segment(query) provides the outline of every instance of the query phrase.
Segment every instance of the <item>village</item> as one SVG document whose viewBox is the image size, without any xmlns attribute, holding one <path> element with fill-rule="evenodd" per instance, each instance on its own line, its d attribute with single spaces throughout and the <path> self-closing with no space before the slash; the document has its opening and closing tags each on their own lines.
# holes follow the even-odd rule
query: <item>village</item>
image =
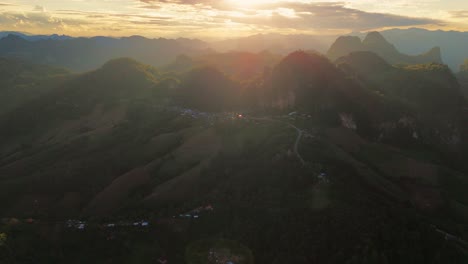
<svg viewBox="0 0 468 264">
<path fill-rule="evenodd" d="M 210 212 L 214 210 L 214 207 L 211 205 L 207 205 L 205 206 L 201 206 L 184 213 L 180 214 L 177 216 L 173 216 L 173 218 L 189 219 L 193 218 L 194 219 L 198 219 L 201 215 L 202 214 L 206 212 Z"/>
<path fill-rule="evenodd" d="M 53 222 L 56 224 L 61 224 L 69 229 L 82 230 L 86 230 L 89 226 L 98 227 L 102 229 L 112 229 L 121 227 L 132 228 L 146 228 L 152 225 L 157 224 L 158 220 L 141 220 L 129 221 L 131 220 L 124 221 L 108 222 L 100 223 L 90 222 L 85 220 L 73 219 L 66 220 Z M 186 212 L 175 215 L 171 218 L 188 219 L 198 219 L 206 213 L 214 211 L 213 205 L 209 204 L 197 207 Z M 0 220 L 2 224 L 9 225 L 30 224 L 30 225 L 43 223 L 38 219 L 28 218 L 22 219 L 11 217 L 12 218 L 4 218 Z M 47 223 L 51 223 L 48 220 Z"/>
</svg>

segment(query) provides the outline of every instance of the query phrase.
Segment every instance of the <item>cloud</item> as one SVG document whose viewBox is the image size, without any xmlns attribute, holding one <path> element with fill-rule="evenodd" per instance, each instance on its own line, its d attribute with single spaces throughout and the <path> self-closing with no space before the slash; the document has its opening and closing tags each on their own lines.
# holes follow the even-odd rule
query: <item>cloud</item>
<svg viewBox="0 0 468 264">
<path fill-rule="evenodd" d="M 216 0 L 139 0 L 139 1 L 144 4 L 140 7 L 151 9 L 159 9 L 163 7 L 163 6 L 167 4 L 178 5 L 186 5 L 197 6 L 200 8 L 204 7 L 213 8 L 220 10 L 225 10 L 230 8 L 231 6 L 224 1 Z"/>
<path fill-rule="evenodd" d="M 166 3 L 178 4 L 189 5 L 201 5 L 199 4 L 206 5 L 216 5 L 221 4 L 219 3 L 223 1 L 209 0 L 140 0 L 140 2 L 147 4 L 153 5 L 157 4 Z"/>
<path fill-rule="evenodd" d="M 419 18 L 375 12 L 368 12 L 348 6 L 348 2 L 310 2 L 306 2 L 298 0 L 268 1 L 258 1 L 253 5 L 238 5 L 232 0 L 130 0 L 134 4 L 131 8 L 118 10 L 99 8 L 94 9 L 107 11 L 91 11 L 92 9 L 56 9 L 50 12 L 42 6 L 35 6 L 32 11 L 30 6 L 25 6 L 21 9 L 15 8 L 5 9 L 9 11 L 0 11 L 0 29 L 8 30 L 12 29 L 45 33 L 59 31 L 66 34 L 81 33 L 87 35 L 96 34 L 115 35 L 119 32 L 124 35 L 139 34 L 154 36 L 174 36 L 187 35 L 200 37 L 205 36 L 233 36 L 237 34 L 248 34 L 264 32 L 301 33 L 306 34 L 324 32 L 331 34 L 342 34 L 350 31 L 377 30 L 382 28 L 415 26 L 444 25 L 444 21 L 426 18 Z"/>
<path fill-rule="evenodd" d="M 60 31 L 70 27 L 77 27 L 90 23 L 85 20 L 81 20 L 65 18 L 59 18 L 52 15 L 46 12 L 41 12 L 33 11 L 28 13 L 16 12 L 0 12 L 0 25 L 5 28 L 9 28 L 32 29 L 40 28 L 44 30 Z"/>
<path fill-rule="evenodd" d="M 377 29 L 387 27 L 422 26 L 423 25 L 443 25 L 444 21 L 426 18 L 418 18 L 381 13 L 366 12 L 356 9 L 346 7 L 344 3 L 307 3 L 281 2 L 279 3 L 269 4 L 258 6 L 256 11 L 247 16 L 231 17 L 229 18 L 235 22 L 281 28 L 311 29 L 335 29 L 362 30 Z M 261 15 L 270 10 L 268 15 Z"/>
<path fill-rule="evenodd" d="M 450 14 L 452 18 L 463 19 L 468 18 L 468 10 L 459 10 L 455 11 L 449 11 L 449 15 Z"/>
<path fill-rule="evenodd" d="M 46 10 L 43 6 L 37 5 L 33 8 L 33 11 L 40 12 L 46 12 Z"/>
<path fill-rule="evenodd" d="M 236 23 L 240 23 L 250 25 L 283 28 L 308 29 L 333 29 L 362 30 L 375 29 L 387 27 L 419 26 L 426 25 L 444 25 L 443 21 L 427 18 L 419 18 L 389 14 L 383 13 L 369 12 L 347 7 L 344 2 L 322 2 L 310 3 L 285 1 L 266 3 L 268 4 L 258 4 L 253 8 L 249 9 L 239 7 L 227 6 L 226 1 L 202 0 L 140 0 L 140 2 L 147 4 L 142 8 L 161 8 L 168 4 L 198 6 L 198 10 L 206 9 L 215 11 L 219 14 L 210 18 L 215 19 L 228 20 Z M 236 15 L 233 15 L 233 11 L 237 11 Z"/>
</svg>

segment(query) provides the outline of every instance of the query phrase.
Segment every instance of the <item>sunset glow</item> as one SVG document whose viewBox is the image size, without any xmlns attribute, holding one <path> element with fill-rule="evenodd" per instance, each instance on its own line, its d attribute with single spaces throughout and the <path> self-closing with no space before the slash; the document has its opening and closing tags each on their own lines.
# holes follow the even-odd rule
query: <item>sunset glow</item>
<svg viewBox="0 0 468 264">
<path fill-rule="evenodd" d="M 183 36 L 190 37 L 221 38 L 263 33 L 343 34 L 355 31 L 364 31 L 391 28 L 400 28 L 417 27 L 431 29 L 460 30 L 464 31 L 468 29 L 468 2 L 463 0 L 444 1 L 438 0 L 423 0 L 415 1 L 397 0 L 393 1 L 361 0 L 340 1 L 330 0 L 325 1 L 291 0 L 274 1 L 258 0 L 119 0 L 112 1 L 102 0 L 60 1 L 50 0 L 38 1 L 26 0 L 0 0 L 0 30 L 12 30 L 40 34 L 50 34 L 55 33 L 76 36 L 89 36 L 96 35 L 115 36 L 144 35 L 150 37 L 176 37 Z"/>
</svg>

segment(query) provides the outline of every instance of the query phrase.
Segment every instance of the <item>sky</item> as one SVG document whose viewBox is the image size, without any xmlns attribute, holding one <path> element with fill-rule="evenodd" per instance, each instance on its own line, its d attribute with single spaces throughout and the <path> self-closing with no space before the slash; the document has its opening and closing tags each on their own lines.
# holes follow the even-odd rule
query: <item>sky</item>
<svg viewBox="0 0 468 264">
<path fill-rule="evenodd" d="M 180 37 L 214 39 L 222 39 L 261 33 L 332 35 L 346 34 L 351 32 L 414 27 L 432 29 L 468 31 L 468 0 L 352 0 L 344 1 L 322 0 L 315 1 L 307 0 L 126 0 L 0 0 L 0 31 L 17 31 L 35 34 L 62 34 L 74 36 L 121 36 L 140 35 L 148 37 Z"/>
</svg>

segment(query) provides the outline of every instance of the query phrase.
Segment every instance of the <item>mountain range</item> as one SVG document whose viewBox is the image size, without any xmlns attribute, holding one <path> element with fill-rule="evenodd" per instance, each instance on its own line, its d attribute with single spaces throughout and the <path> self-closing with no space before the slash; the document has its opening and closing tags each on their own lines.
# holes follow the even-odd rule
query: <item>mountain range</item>
<svg viewBox="0 0 468 264">
<path fill-rule="evenodd" d="M 433 31 L 424 29 L 412 28 L 408 29 L 394 29 L 382 31 L 381 33 L 388 41 L 392 43 L 402 52 L 409 54 L 420 54 L 425 52 L 434 47 L 440 47 L 442 54 L 442 59 L 444 63 L 448 64 L 453 71 L 458 72 L 459 67 L 468 56 L 468 47 L 462 43 L 468 43 L 468 32 L 450 31 L 437 30 Z"/>
<path fill-rule="evenodd" d="M 27 33 L 12 31 L 3 31 L 1 32 L 0 33 L 0 39 L 8 36 L 9 35 L 13 35 L 18 36 L 24 39 L 29 41 L 46 40 L 48 39 L 53 40 L 61 40 L 72 39 L 73 37 L 65 35 L 51 34 L 53 35 L 36 35 Z"/>
<path fill-rule="evenodd" d="M 267 53 L 224 53 L 180 58 L 159 69 L 129 58 L 112 59 L 93 71 L 75 74 L 49 66 L 8 59 L 0 69 L 2 78 L 12 93 L 38 92 L 23 100 L 18 100 L 0 115 L 0 215 L 8 220 L 0 226 L 1 230 L 15 230 L 10 243 L 15 246 L 16 258 L 25 261 L 30 258 L 41 261 L 101 263 L 105 262 L 132 263 L 128 258 L 144 259 L 145 263 L 164 256 L 177 263 L 192 262 L 184 258 L 193 246 L 192 242 L 208 237 L 233 239 L 250 250 L 257 263 L 307 263 L 311 260 L 333 263 L 362 263 L 370 259 L 376 263 L 440 263 L 463 263 L 467 258 L 466 251 L 468 203 L 468 169 L 464 160 L 468 150 L 466 102 L 457 79 L 447 66 L 435 63 L 416 65 L 393 65 L 370 51 L 351 52 L 334 62 L 316 52 L 296 51 L 278 59 Z M 131 231 L 130 226 L 109 230 L 114 225 L 127 223 L 133 219 L 145 219 L 155 226 L 143 231 Z M 67 219 L 81 219 L 84 230 L 74 231 L 67 226 Z M 241 74 L 249 61 L 256 62 L 251 74 Z M 39 224 L 19 224 L 10 219 L 32 219 Z M 44 90 L 36 84 L 48 80 L 55 84 Z M 44 245 L 30 248 L 25 240 Z M 208 214 L 197 208 L 212 208 Z"/>
<path fill-rule="evenodd" d="M 93 69 L 110 59 L 121 56 L 129 56 L 155 66 L 163 65 L 177 56 L 186 53 L 187 55 L 214 52 L 240 51 L 259 52 L 268 50 L 272 53 L 284 55 L 299 49 L 325 53 L 338 37 L 333 35 L 301 35 L 259 34 L 246 37 L 241 37 L 218 41 L 206 41 L 182 39 L 174 40 L 155 39 L 151 40 L 143 38 L 110 38 L 106 37 L 84 38 L 73 38 L 68 36 L 48 35 L 35 35 L 17 32 L 0 32 L 0 39 L 8 37 L 8 35 L 17 36 L 24 40 L 37 43 L 29 46 L 38 46 L 30 51 L 29 47 L 26 53 L 24 47 L 25 43 L 18 42 L 18 48 L 3 49 L 2 46 L 8 45 L 0 41 L 0 56 L 18 57 L 31 60 L 37 63 L 53 64 L 79 71 Z M 455 31 L 432 31 L 415 28 L 408 29 L 395 29 L 380 31 L 381 35 L 391 44 L 385 43 L 380 39 L 375 38 L 389 54 L 399 56 L 399 61 L 403 60 L 400 54 L 395 53 L 394 47 L 412 57 L 403 59 L 412 62 L 419 62 L 416 54 L 425 54 L 433 60 L 442 61 L 447 64 L 453 71 L 457 72 L 464 59 L 468 57 L 468 51 L 465 45 L 459 44 L 468 42 L 468 33 Z M 348 38 L 350 44 L 354 45 L 354 50 L 368 50 L 365 46 L 358 43 L 357 39 Z M 153 54 L 150 58 L 137 54 L 130 49 L 135 47 L 148 51 Z M 357 36 L 363 39 L 369 33 L 352 33 L 347 36 Z M 77 48 L 77 43 L 83 43 L 93 56 L 89 56 L 84 47 Z M 172 43 L 173 49 L 166 49 L 164 43 Z M 80 62 L 80 58 L 89 58 L 88 62 Z M 47 55 L 40 54 L 40 50 L 45 50 Z M 333 59 L 342 54 L 333 55 Z M 439 46 L 440 52 L 434 48 Z M 76 56 L 68 53 L 76 53 Z"/>
<path fill-rule="evenodd" d="M 361 41 L 360 37 L 346 36 L 339 37 L 331 46 L 327 53 L 327 55 L 330 59 L 335 60 L 352 52 L 359 51 L 370 51 L 377 54 L 391 64 L 413 64 L 436 63 L 442 63 L 441 52 L 439 47 L 435 47 L 424 54 L 413 56 L 402 54 L 378 32 L 371 32 L 366 35 L 366 37 Z"/>
<path fill-rule="evenodd" d="M 284 55 L 299 49 L 306 50 L 312 50 L 324 53 L 328 48 L 332 42 L 336 39 L 336 35 L 303 35 L 299 34 L 293 35 L 271 34 L 259 34 L 250 36 L 235 38 L 219 41 L 210 42 L 211 47 L 219 52 L 236 51 L 245 51 L 256 52 L 269 51 L 273 53 Z"/>
<path fill-rule="evenodd" d="M 175 40 L 167 39 L 149 39 L 138 36 L 119 38 L 98 37 L 88 38 L 67 38 L 63 39 L 51 38 L 38 39 L 34 41 L 15 34 L 10 34 L 0 40 L 0 56 L 16 58 L 42 64 L 54 65 L 67 68 L 76 71 L 86 71 L 97 67 L 107 61 L 114 58 L 124 56 L 131 57 L 152 65 L 163 65 L 169 62 L 175 57 L 180 54 L 201 54 L 209 51 L 207 44 L 201 41 L 181 38 Z"/>
</svg>

